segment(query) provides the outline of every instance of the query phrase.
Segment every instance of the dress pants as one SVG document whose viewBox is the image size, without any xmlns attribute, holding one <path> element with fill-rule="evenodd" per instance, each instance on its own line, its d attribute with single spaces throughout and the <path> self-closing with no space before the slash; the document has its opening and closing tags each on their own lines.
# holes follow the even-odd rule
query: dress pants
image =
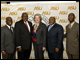
<svg viewBox="0 0 80 60">
<path fill-rule="evenodd" d="M 20 53 L 18 50 L 18 59 L 29 59 L 30 55 L 31 49 L 26 49 L 28 50 L 22 50 Z"/>
<path fill-rule="evenodd" d="M 44 59 L 43 52 L 45 51 L 42 51 L 42 44 L 38 44 L 35 42 L 33 42 L 35 55 L 35 59 Z"/>
<path fill-rule="evenodd" d="M 2 56 L 2 59 L 15 59 L 15 52 L 13 53 L 6 53 L 6 56 Z"/>
<path fill-rule="evenodd" d="M 63 59 L 63 52 L 58 52 L 50 53 L 48 52 L 49 59 Z"/>
<path fill-rule="evenodd" d="M 68 59 L 79 59 L 79 54 L 73 54 L 67 53 L 68 55 Z"/>
</svg>

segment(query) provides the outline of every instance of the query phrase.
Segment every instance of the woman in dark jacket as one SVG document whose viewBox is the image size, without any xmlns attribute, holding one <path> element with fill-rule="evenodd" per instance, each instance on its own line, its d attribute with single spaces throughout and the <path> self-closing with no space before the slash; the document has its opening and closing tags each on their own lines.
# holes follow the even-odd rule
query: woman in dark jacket
<svg viewBox="0 0 80 60">
<path fill-rule="evenodd" d="M 32 30 L 33 36 L 33 42 L 35 55 L 35 59 L 44 59 L 44 55 L 43 57 L 44 54 L 43 53 L 46 48 L 45 49 L 46 45 L 46 25 L 45 24 L 41 22 L 42 18 L 40 14 L 35 14 L 34 18 L 35 24 L 33 27 L 33 32 Z"/>
</svg>

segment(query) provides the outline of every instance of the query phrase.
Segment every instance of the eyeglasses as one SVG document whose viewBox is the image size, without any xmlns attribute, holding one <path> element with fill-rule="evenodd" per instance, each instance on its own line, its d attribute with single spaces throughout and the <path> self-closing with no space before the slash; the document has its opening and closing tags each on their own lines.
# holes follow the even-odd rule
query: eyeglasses
<svg viewBox="0 0 80 60">
<path fill-rule="evenodd" d="M 69 15 L 71 16 L 67 16 L 70 17 L 75 17 L 73 15 Z"/>
</svg>

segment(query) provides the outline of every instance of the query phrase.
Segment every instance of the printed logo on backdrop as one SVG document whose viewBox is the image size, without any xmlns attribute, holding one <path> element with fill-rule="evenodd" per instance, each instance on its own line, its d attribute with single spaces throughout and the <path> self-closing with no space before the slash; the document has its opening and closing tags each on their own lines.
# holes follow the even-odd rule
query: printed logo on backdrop
<svg viewBox="0 0 80 60">
<path fill-rule="evenodd" d="M 42 7 L 38 6 L 33 8 L 35 9 L 33 10 L 42 10 Z"/>
<path fill-rule="evenodd" d="M 68 9 L 66 10 L 76 10 L 77 7 L 75 6 L 68 6 Z"/>
<path fill-rule="evenodd" d="M 52 6 L 50 10 L 59 10 L 59 7 L 55 6 L 53 8 Z"/>
<path fill-rule="evenodd" d="M 34 12 L 30 11 L 25 12 L 29 14 L 27 15 L 34 15 Z"/>
<path fill-rule="evenodd" d="M 10 9 L 11 8 L 3 7 L 5 8 L 1 8 L 1 11 L 9 11 Z"/>
<path fill-rule="evenodd" d="M 44 11 L 43 10 L 42 15 L 50 15 L 51 13 L 52 12 Z"/>
<path fill-rule="evenodd" d="M 10 12 L 9 15 L 13 15 L 11 16 L 16 15 L 19 13 L 17 12 Z"/>
<path fill-rule="evenodd" d="M 26 9 L 26 7 L 18 7 L 17 11 L 25 11 Z"/>
<path fill-rule="evenodd" d="M 68 11 L 61 11 L 60 10 L 59 15 L 67 15 L 68 13 Z"/>
<path fill-rule="evenodd" d="M 2 16 L 1 19 L 2 20 L 6 20 L 6 16 Z"/>
<path fill-rule="evenodd" d="M 69 21 L 66 19 L 61 19 L 60 18 L 59 23 L 67 23 Z"/>
<path fill-rule="evenodd" d="M 46 24 L 47 27 L 49 24 L 49 20 L 46 16 L 41 14 L 42 20 L 43 23 Z M 33 21 L 34 15 L 32 15 L 28 18 L 28 22 L 29 21 L 33 22 L 34 20 Z M 32 23 L 35 24 L 35 23 L 36 22 Z"/>
</svg>

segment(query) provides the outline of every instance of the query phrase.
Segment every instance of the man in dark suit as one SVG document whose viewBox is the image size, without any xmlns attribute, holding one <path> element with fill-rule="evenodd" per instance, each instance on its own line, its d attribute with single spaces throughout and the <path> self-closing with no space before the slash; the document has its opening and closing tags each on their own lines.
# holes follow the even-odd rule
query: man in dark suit
<svg viewBox="0 0 80 60">
<path fill-rule="evenodd" d="M 28 21 L 28 15 L 25 11 L 23 14 L 22 12 L 22 19 L 19 21 L 15 23 L 15 34 L 16 46 L 18 50 L 18 59 L 29 59 L 30 54 L 31 50 L 31 46 L 32 42 L 31 43 L 32 39 L 31 34 L 32 27 L 32 23 Z"/>
<path fill-rule="evenodd" d="M 7 17 L 6 20 L 6 25 L 2 27 L 1 28 L 1 50 L 3 59 L 15 59 L 15 46 L 14 35 L 13 31 L 14 33 L 13 27 L 11 27 L 12 23 L 12 18 L 11 17 Z"/>
<path fill-rule="evenodd" d="M 66 26 L 66 34 L 64 35 L 66 38 L 66 51 L 68 55 L 68 58 L 71 59 L 79 59 L 79 25 L 76 21 L 75 23 L 75 17 L 74 13 L 70 13 L 68 16 L 68 19 L 70 23 Z"/>
<path fill-rule="evenodd" d="M 47 29 L 47 44 L 46 42 L 47 47 L 46 47 L 48 52 L 49 58 L 50 59 L 63 59 L 63 43 L 64 31 L 62 26 L 56 23 L 55 17 L 50 17 L 49 20 L 49 24 L 50 24 Z"/>
</svg>

